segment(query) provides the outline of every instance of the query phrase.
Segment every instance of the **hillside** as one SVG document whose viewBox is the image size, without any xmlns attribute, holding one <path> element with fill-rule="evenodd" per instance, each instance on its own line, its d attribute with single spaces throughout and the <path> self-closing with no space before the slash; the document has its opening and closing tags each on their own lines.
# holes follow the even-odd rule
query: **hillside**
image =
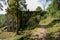
<svg viewBox="0 0 60 40">
<path fill-rule="evenodd" d="M 0 40 L 60 40 L 60 0 L 0 0 L 0 8 L 2 12 L 1 13 L 5 11 L 7 14 L 0 14 Z M 5 6 L 6 8 L 7 9 L 4 8 Z"/>
<path fill-rule="evenodd" d="M 3 29 L 6 25 L 6 19 L 7 19 L 5 14 L 0 14 L 0 31 L 1 31 L 5 30 Z"/>
</svg>

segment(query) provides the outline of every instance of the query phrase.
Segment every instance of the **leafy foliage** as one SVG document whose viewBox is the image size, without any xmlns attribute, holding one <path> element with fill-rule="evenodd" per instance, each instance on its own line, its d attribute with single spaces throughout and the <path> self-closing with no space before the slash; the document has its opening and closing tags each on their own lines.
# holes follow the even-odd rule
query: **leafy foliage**
<svg viewBox="0 0 60 40">
<path fill-rule="evenodd" d="M 59 8 L 60 8 L 60 3 L 57 0 L 53 0 L 52 3 L 49 5 L 49 7 L 47 8 L 47 11 L 41 9 L 41 7 L 40 7 L 39 6 L 36 8 L 36 11 L 33 12 L 32 11 L 26 11 L 26 5 L 25 5 L 25 1 L 22 1 L 22 0 L 8 0 L 8 5 L 9 6 L 6 11 L 8 14 L 12 15 L 12 17 L 11 17 L 8 15 L 8 18 L 11 18 L 8 20 L 10 23 L 14 22 L 15 23 L 14 26 L 16 26 L 16 29 L 15 29 L 17 34 L 20 34 L 20 35 L 15 37 L 15 39 L 14 40 L 22 40 L 23 39 L 23 40 L 33 40 L 30 37 L 33 37 L 33 36 L 31 36 L 32 34 L 30 34 L 32 30 L 33 34 L 35 34 L 35 32 L 39 34 L 41 26 L 40 25 L 43 25 L 45 27 L 45 29 L 47 29 L 49 31 L 50 34 L 49 34 L 50 36 L 49 36 L 49 40 L 55 40 L 57 38 L 57 36 L 60 36 L 55 34 L 56 32 L 58 33 L 57 31 L 58 31 L 58 29 L 60 29 L 60 25 L 59 24 L 60 24 L 60 9 Z M 0 24 L 2 25 L 3 24 L 5 23 L 5 19 L 6 19 L 4 15 L 0 17 L 2 19 L 0 20 Z M 13 19 L 12 17 L 14 17 L 14 20 L 10 22 L 11 19 Z M 38 32 L 35 31 L 39 30 Z M 48 0 L 45 1 L 48 2 Z M 45 5 L 44 5 L 44 8 L 45 8 Z M 9 26 L 11 26 L 10 24 Z M 35 29 L 36 27 L 37 29 Z M 27 32 L 26 30 L 28 30 Z M 15 21 L 16 21 L 16 24 Z M 23 5 L 21 6 L 21 5 Z M 24 6 L 22 7 L 22 6 Z M 3 27 L 1 26 L 1 27 Z M 10 29 L 10 30 L 12 30 Z M 41 29 L 41 30 L 43 30 Z M 19 33 L 19 32 L 21 32 Z M 44 32 L 44 33 L 46 33 Z M 43 34 L 41 33 L 41 34 Z M 56 21 L 57 20 L 57 21 Z M 17 25 L 17 26 L 16 25 Z M 12 26 L 13 27 L 13 26 Z M 46 27 L 45 27 L 46 26 Z M 39 28 L 40 27 L 40 28 Z M 44 29 L 44 28 L 43 28 Z M 35 29 L 35 30 L 34 30 Z M 31 31 L 30 31 L 31 30 Z M 33 31 L 34 30 L 34 31 Z M 59 32 L 60 32 L 60 31 Z M 21 34 L 20 33 L 21 33 Z M 37 36 L 37 35 L 36 36 Z M 39 35 L 38 36 L 39 36 Z"/>
<path fill-rule="evenodd" d="M 41 7 L 38 6 L 36 9 L 36 11 L 42 11 Z"/>
<path fill-rule="evenodd" d="M 6 24 L 6 15 L 0 14 L 0 27 L 4 27 Z"/>
</svg>

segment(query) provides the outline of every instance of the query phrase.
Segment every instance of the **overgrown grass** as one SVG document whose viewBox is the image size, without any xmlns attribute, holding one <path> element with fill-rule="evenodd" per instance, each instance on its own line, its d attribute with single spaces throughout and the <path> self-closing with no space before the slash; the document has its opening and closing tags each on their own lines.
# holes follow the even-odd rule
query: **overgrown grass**
<svg viewBox="0 0 60 40">
<path fill-rule="evenodd" d="M 58 23 L 55 24 L 55 25 L 49 28 L 47 28 L 49 32 L 53 32 L 53 33 L 57 31 L 59 28 L 60 30 L 60 24 Z"/>
<path fill-rule="evenodd" d="M 54 18 L 50 16 L 48 17 L 44 20 L 41 20 L 39 24 L 47 25 L 53 21 L 54 19 Z"/>
</svg>

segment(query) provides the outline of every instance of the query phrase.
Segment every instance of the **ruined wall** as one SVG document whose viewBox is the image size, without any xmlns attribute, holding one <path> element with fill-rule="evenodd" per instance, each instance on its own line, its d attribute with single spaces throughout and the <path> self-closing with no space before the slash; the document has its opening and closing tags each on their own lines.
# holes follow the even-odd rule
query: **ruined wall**
<svg viewBox="0 0 60 40">
<path fill-rule="evenodd" d="M 16 21 L 14 16 L 10 14 L 7 14 L 7 30 L 8 32 L 12 32 L 15 31 L 16 27 Z"/>
<path fill-rule="evenodd" d="M 28 21 L 30 17 L 37 15 L 38 15 L 38 11 L 19 11 L 21 12 L 15 15 L 9 14 L 7 14 L 7 31 L 9 32 L 13 32 L 17 30 L 15 29 L 25 28 L 27 24 L 27 20 Z M 16 19 L 16 17 L 17 17 L 17 18 Z"/>
</svg>

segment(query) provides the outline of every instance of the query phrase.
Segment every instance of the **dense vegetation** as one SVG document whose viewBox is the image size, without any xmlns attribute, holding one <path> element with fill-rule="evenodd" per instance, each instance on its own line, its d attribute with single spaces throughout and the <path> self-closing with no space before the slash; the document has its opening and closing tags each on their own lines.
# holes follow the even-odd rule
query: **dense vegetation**
<svg viewBox="0 0 60 40">
<path fill-rule="evenodd" d="M 7 19 L 5 14 L 0 14 L 0 31 L 3 31 L 7 24 Z"/>
<path fill-rule="evenodd" d="M 0 14 L 0 28 L 5 26 L 6 22 L 6 15 Z"/>
<path fill-rule="evenodd" d="M 38 6 L 34 12 L 33 11 L 30 11 L 26 9 L 26 4 L 25 4 L 26 2 L 21 0 L 8 0 L 8 5 L 9 7 L 6 9 L 7 14 L 9 15 L 7 16 L 9 19 L 7 20 L 8 21 L 9 25 L 7 26 L 7 29 L 8 29 L 7 31 L 9 30 L 10 31 L 14 33 L 10 33 L 10 32 L 4 32 L 4 33 L 0 33 L 0 37 L 1 39 L 3 38 L 7 40 L 60 40 L 60 1 L 57 0 L 51 0 L 51 4 L 49 4 L 48 8 L 45 10 L 45 6 L 44 6 L 44 10 L 42 10 L 42 8 Z M 2 27 L 3 28 L 5 26 L 5 23 L 6 23 L 6 15 L 0 15 L 0 19 L 2 19 L 0 20 L 0 27 Z M 2 37 L 2 35 L 5 33 L 5 36 Z M 48 0 L 45 1 L 48 2 Z M 14 24 L 14 25 L 11 25 L 11 24 Z M 9 29 L 9 28 L 11 28 Z M 15 34 L 15 33 L 17 33 Z M 21 6 L 22 5 L 22 6 Z M 12 19 L 13 19 L 13 20 Z M 12 20 L 12 21 L 11 21 Z M 13 29 L 13 30 L 12 29 Z M 12 31 L 11 30 L 12 30 Z M 9 34 L 10 34 L 10 35 Z M 17 35 L 16 35 L 17 34 Z M 7 36 L 8 35 L 8 36 Z"/>
</svg>

